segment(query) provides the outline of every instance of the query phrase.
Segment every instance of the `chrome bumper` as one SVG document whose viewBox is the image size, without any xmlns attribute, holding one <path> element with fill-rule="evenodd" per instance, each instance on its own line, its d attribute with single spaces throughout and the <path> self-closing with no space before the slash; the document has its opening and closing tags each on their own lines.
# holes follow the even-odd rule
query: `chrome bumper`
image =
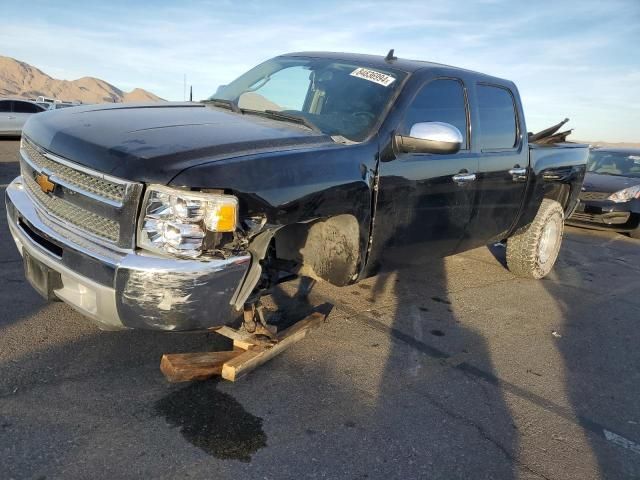
<svg viewBox="0 0 640 480">
<path fill-rule="evenodd" d="M 175 259 L 131 251 L 116 251 L 94 243 L 54 221 L 37 207 L 22 186 L 21 177 L 17 177 L 6 189 L 6 205 L 9 227 L 19 251 L 59 274 L 60 280 L 52 291 L 53 295 L 96 322 L 101 328 L 110 330 L 137 328 L 171 331 L 198 330 L 224 325 L 233 318 L 231 300 L 242 282 L 250 264 L 250 255 L 235 256 L 224 260 L 197 261 Z"/>
</svg>

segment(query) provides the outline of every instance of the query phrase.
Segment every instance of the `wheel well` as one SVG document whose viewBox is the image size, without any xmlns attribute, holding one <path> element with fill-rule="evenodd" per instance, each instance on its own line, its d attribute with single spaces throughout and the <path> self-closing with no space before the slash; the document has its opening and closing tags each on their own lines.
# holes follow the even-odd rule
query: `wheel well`
<svg viewBox="0 0 640 480">
<path fill-rule="evenodd" d="M 557 201 L 566 210 L 569 201 L 571 190 L 571 185 L 564 183 L 545 183 L 544 198 L 545 198 Z"/>
<path fill-rule="evenodd" d="M 308 223 L 297 223 L 286 226 L 278 230 L 274 236 L 275 254 L 277 259 L 296 262 L 298 274 L 326 281 L 337 286 L 343 286 L 353 282 L 357 276 L 361 260 L 359 226 L 357 220 L 353 215 L 344 214 Z"/>
</svg>

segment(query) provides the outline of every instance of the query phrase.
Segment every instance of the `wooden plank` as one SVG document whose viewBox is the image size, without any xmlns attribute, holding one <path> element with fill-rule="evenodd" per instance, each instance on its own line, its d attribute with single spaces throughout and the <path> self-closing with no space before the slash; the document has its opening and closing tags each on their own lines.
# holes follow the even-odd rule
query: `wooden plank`
<svg viewBox="0 0 640 480">
<path fill-rule="evenodd" d="M 224 379 L 231 381 L 235 381 L 248 373 L 260 365 L 266 362 L 280 353 L 293 344 L 306 336 L 309 331 L 320 326 L 325 319 L 325 315 L 316 312 L 295 324 L 278 335 L 279 342 L 272 346 L 256 346 L 225 362 L 222 368 L 221 374 Z"/>
<path fill-rule="evenodd" d="M 216 333 L 231 339 L 234 340 L 248 341 L 251 339 L 251 335 L 247 333 L 237 330 L 227 326 L 224 326 L 210 329 Z"/>
<path fill-rule="evenodd" d="M 248 350 L 254 346 L 255 344 L 247 341 L 234 339 L 233 342 L 234 348 L 239 348 L 243 350 Z"/>
<path fill-rule="evenodd" d="M 234 347 L 240 348 L 247 350 L 256 345 L 270 343 L 266 340 L 262 340 L 258 339 L 253 335 L 233 329 L 227 326 L 223 326 L 212 330 L 217 333 L 228 338 L 232 339 Z"/>
<path fill-rule="evenodd" d="M 204 352 L 196 353 L 174 354 L 166 354 L 162 356 L 160 368 L 168 381 L 172 383 L 206 379 L 221 374 L 222 368 L 224 363 L 241 354 L 246 350 L 243 349 L 235 349 L 231 351 Z"/>
</svg>

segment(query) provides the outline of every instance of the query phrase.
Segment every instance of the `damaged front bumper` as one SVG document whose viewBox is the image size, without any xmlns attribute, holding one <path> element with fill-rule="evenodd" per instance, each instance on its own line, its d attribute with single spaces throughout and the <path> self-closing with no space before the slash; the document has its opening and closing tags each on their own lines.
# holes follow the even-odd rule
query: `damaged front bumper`
<svg viewBox="0 0 640 480">
<path fill-rule="evenodd" d="M 200 330 L 227 324 L 234 318 L 231 301 L 242 283 L 251 261 L 249 254 L 222 259 L 202 260 L 182 260 L 133 251 L 116 251 L 97 244 L 55 222 L 35 205 L 22 186 L 20 176 L 6 188 L 6 205 L 9 227 L 17 247 L 25 259 L 25 270 L 28 280 L 41 294 L 50 299 L 60 299 L 96 322 L 101 328 L 111 330 L 135 328 L 171 331 Z"/>
</svg>

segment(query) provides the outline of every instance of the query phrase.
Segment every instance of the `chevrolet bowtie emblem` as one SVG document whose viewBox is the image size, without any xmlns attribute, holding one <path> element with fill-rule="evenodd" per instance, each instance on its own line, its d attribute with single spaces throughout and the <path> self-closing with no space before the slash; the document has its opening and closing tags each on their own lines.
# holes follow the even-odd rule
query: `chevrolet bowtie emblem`
<svg viewBox="0 0 640 480">
<path fill-rule="evenodd" d="M 40 173 L 35 178 L 36 182 L 44 193 L 50 193 L 54 191 L 56 184 L 50 181 L 49 177 L 45 174 Z"/>
</svg>

